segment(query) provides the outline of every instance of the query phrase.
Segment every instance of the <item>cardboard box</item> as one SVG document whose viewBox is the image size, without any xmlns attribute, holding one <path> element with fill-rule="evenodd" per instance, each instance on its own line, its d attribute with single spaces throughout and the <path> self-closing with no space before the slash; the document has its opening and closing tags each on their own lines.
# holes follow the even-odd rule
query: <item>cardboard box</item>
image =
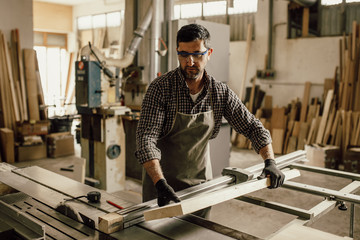
<svg viewBox="0 0 360 240">
<path fill-rule="evenodd" d="M 354 148 L 349 148 L 346 152 L 344 156 L 344 170 L 348 172 L 356 173 L 360 173 L 360 148 L 358 147 Z"/>
<path fill-rule="evenodd" d="M 339 164 L 341 160 L 341 152 L 339 147 L 330 145 L 322 146 L 315 144 L 311 145 L 305 145 L 306 157 L 308 161 L 308 162 L 304 163 L 307 165 L 319 167 L 324 167 L 332 169 L 338 169 Z"/>
<path fill-rule="evenodd" d="M 71 132 L 66 132 L 62 133 L 55 133 L 47 135 L 47 149 L 48 157 L 54 158 L 59 157 L 71 155 L 74 155 L 74 136 L 69 133 Z"/>
<path fill-rule="evenodd" d="M 6 128 L 2 128 L 0 129 L 0 133 L 1 155 L 2 153 L 1 157 L 2 161 L 4 161 L 8 163 L 13 163 L 15 160 L 15 153 L 14 136 L 14 132 L 10 129 Z"/>
<path fill-rule="evenodd" d="M 16 152 L 16 160 L 20 162 L 20 161 L 24 161 L 42 159 L 47 157 L 46 149 L 47 151 L 46 144 L 38 144 L 38 145 L 18 146 Z"/>
<path fill-rule="evenodd" d="M 45 120 L 41 121 L 37 121 L 33 123 L 29 122 L 17 122 L 16 124 L 18 138 L 19 137 L 35 135 L 47 135 L 49 131 L 49 121 Z"/>
</svg>

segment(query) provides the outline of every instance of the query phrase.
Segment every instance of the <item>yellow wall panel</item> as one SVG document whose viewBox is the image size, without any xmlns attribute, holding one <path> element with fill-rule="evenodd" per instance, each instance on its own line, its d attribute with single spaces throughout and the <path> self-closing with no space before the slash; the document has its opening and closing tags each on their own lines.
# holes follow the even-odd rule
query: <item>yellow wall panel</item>
<svg viewBox="0 0 360 240">
<path fill-rule="evenodd" d="M 73 12 L 72 6 L 63 5 L 41 2 L 33 1 L 33 15 L 34 29 L 39 30 L 44 30 L 62 32 L 72 32 L 73 27 L 72 26 L 73 22 L 72 17 L 72 10 Z"/>
</svg>

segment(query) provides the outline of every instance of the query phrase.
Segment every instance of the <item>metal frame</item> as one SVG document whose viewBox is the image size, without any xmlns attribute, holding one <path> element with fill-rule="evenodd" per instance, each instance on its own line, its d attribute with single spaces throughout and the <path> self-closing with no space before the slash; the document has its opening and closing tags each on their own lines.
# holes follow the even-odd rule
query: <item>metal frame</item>
<svg viewBox="0 0 360 240">
<path fill-rule="evenodd" d="M 12 206 L 0 200 L 0 218 L 9 218 L 6 222 L 15 229 L 16 232 L 26 239 L 32 239 L 36 236 L 35 240 L 36 239 L 45 239 L 45 226 L 38 221 L 37 220 Z M 1 217 L 2 214 L 4 214 L 3 217 Z"/>
<path fill-rule="evenodd" d="M 282 187 L 289 189 L 312 194 L 325 197 L 324 201 L 318 204 L 309 210 L 300 209 L 295 207 L 249 196 L 243 196 L 236 199 L 250 203 L 298 216 L 298 218 L 286 225 L 292 224 L 295 221 L 302 225 L 309 226 L 321 217 L 338 205 L 347 202 L 351 203 L 350 212 L 350 219 L 349 236 L 353 238 L 355 217 L 355 209 L 354 204 L 360 204 L 360 196 L 358 195 L 350 194 L 360 188 L 360 174 L 353 173 L 336 170 L 297 164 L 296 161 L 301 157 L 297 156 L 294 156 L 298 151 L 293 153 L 293 155 L 287 156 L 290 154 L 282 156 L 284 157 L 289 156 L 288 160 L 280 157 L 276 160 L 281 169 L 290 162 L 294 162 L 287 167 L 295 169 L 344 178 L 353 180 L 352 182 L 339 191 L 290 181 L 287 181 Z M 252 171 L 256 171 L 260 168 L 258 165 L 245 169 Z"/>
</svg>

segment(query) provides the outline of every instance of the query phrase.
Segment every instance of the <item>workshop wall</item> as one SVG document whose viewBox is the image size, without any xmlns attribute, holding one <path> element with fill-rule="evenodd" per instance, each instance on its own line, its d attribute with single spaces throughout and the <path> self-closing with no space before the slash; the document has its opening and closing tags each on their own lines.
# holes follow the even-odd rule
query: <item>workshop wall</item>
<svg viewBox="0 0 360 240">
<path fill-rule="evenodd" d="M 10 41 L 11 30 L 17 28 L 19 29 L 21 46 L 23 48 L 33 48 L 33 14 L 32 9 L 33 5 L 32 1 L 26 0 L 0 0 L 0 29 L 3 33 L 8 41 Z"/>
<path fill-rule="evenodd" d="M 56 4 L 41 2 L 33 2 L 34 24 L 34 29 L 37 30 L 45 31 L 66 32 L 70 32 L 73 30 L 72 21 L 72 6 Z"/>
<path fill-rule="evenodd" d="M 276 76 L 274 80 L 263 80 L 257 79 L 256 82 L 268 95 L 273 95 L 273 105 L 284 106 L 296 97 L 302 98 L 304 90 L 304 84 L 307 80 L 312 82 L 310 97 L 321 97 L 323 93 L 323 88 L 324 78 L 334 78 L 335 69 L 339 64 L 339 39 L 342 37 L 315 37 L 292 39 L 287 39 L 287 11 L 288 1 L 274 1 L 274 17 L 273 24 L 275 27 L 273 33 L 273 58 L 272 65 L 276 72 Z M 268 51 L 268 24 L 269 8 L 268 1 L 260 0 L 255 20 L 255 40 L 251 42 L 251 47 L 245 86 L 251 86 L 250 79 L 256 75 L 256 70 L 265 69 L 265 56 Z M 237 93 L 239 93 L 244 74 L 245 63 L 246 41 L 230 42 L 230 79 L 228 83 L 231 88 Z"/>
</svg>

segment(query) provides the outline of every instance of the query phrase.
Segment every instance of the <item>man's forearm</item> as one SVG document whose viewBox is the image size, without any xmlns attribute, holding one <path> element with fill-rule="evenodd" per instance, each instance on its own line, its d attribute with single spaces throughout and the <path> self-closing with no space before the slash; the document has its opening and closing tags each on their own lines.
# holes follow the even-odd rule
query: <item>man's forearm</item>
<svg viewBox="0 0 360 240">
<path fill-rule="evenodd" d="M 271 143 L 269 144 L 264 147 L 260 149 L 259 154 L 262 156 L 263 160 L 269 159 L 273 159 L 275 158 L 272 145 Z"/>
<path fill-rule="evenodd" d="M 144 167 L 147 173 L 150 177 L 152 180 L 154 184 L 160 180 L 160 179 L 164 178 L 164 175 L 163 175 L 160 163 L 158 159 L 153 159 L 144 163 L 143 164 Z"/>
</svg>

